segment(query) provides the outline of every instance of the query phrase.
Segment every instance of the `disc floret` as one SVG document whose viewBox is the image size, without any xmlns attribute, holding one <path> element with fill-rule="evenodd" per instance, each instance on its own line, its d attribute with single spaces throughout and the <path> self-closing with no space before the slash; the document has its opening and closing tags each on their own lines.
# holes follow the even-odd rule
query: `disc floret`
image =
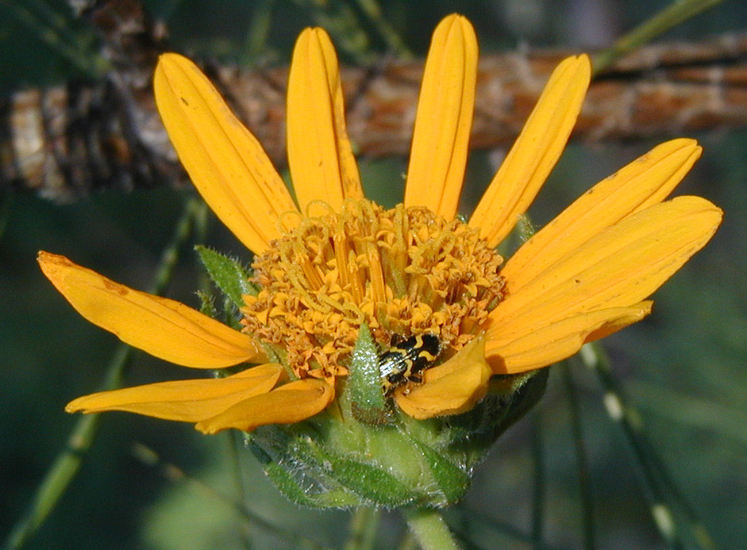
<svg viewBox="0 0 747 550">
<path fill-rule="evenodd" d="M 286 352 L 287 364 L 299 378 L 310 376 L 327 379 L 347 375 L 346 365 L 362 324 L 367 323 L 376 342 L 385 348 L 395 339 L 426 333 L 435 335 L 445 349 L 452 353 L 465 345 L 485 322 L 488 314 L 503 298 L 505 285 L 500 270 L 503 260 L 475 230 L 458 220 L 447 220 L 422 207 L 405 207 L 401 204 L 388 210 L 368 200 L 347 200 L 338 213 L 330 209 L 319 215 L 303 217 L 296 228 L 274 242 L 268 251 L 255 259 L 252 282 L 262 288 L 256 296 L 246 296 L 243 323 L 247 333 Z"/>
</svg>

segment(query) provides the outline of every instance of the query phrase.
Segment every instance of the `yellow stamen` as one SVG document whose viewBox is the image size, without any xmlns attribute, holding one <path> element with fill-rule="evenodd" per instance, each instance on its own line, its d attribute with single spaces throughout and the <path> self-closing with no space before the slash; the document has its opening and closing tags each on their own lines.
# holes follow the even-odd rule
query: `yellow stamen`
<svg viewBox="0 0 747 550">
<path fill-rule="evenodd" d="M 306 215 L 295 229 L 274 242 L 268 251 L 255 259 L 253 282 L 263 288 L 256 297 L 246 297 L 243 322 L 246 330 L 261 340 L 288 350 L 287 362 L 298 378 L 309 376 L 331 380 L 348 372 L 345 366 L 362 324 L 367 324 L 376 340 L 385 347 L 394 336 L 403 337 L 427 332 L 438 336 L 443 346 L 457 350 L 470 340 L 487 320 L 488 313 L 503 297 L 503 279 L 500 274 L 502 260 L 474 230 L 457 220 L 448 221 L 423 207 L 397 207 L 388 211 L 367 200 L 348 199 L 338 213 L 326 208 L 314 209 L 315 217 L 307 207 Z"/>
</svg>

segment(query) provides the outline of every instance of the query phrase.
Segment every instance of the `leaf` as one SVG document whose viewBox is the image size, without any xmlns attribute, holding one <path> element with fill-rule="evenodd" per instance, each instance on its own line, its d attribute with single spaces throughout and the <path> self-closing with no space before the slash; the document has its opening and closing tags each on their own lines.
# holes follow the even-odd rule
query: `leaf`
<svg viewBox="0 0 747 550">
<path fill-rule="evenodd" d="M 200 301 L 200 307 L 199 311 L 205 315 L 217 319 L 218 315 L 212 296 L 200 290 L 199 289 L 196 293 Z"/>
<path fill-rule="evenodd" d="M 366 504 L 360 497 L 339 483 L 330 472 L 325 470 L 320 462 L 316 445 L 311 444 L 308 438 L 309 433 L 302 430 L 295 434 L 293 430 L 273 425 L 261 427 L 251 434 L 246 434 L 248 447 L 258 460 L 269 479 L 283 495 L 296 504 L 316 508 L 352 508 Z"/>
<path fill-rule="evenodd" d="M 413 502 L 414 491 L 409 488 L 392 475 L 380 468 L 351 460 L 331 455 L 327 455 L 330 473 L 339 482 L 363 498 L 377 504 L 390 507 L 400 507 Z"/>
<path fill-rule="evenodd" d="M 206 247 L 198 245 L 195 248 L 210 278 L 222 292 L 228 296 L 237 307 L 243 307 L 245 304 L 242 296 L 246 294 L 256 295 L 259 289 L 249 282 L 250 273 L 235 259 L 230 258 Z"/>
<path fill-rule="evenodd" d="M 298 505 L 316 508 L 347 508 L 360 506 L 362 502 L 358 497 L 342 488 L 332 489 L 326 489 L 322 492 L 311 491 L 301 485 L 292 473 L 279 464 L 275 463 L 269 463 L 263 466 L 267 476 L 282 494 L 291 501 Z"/>
<path fill-rule="evenodd" d="M 420 441 L 413 438 L 412 441 L 420 450 L 436 482 L 443 493 L 445 500 L 441 505 L 445 506 L 453 504 L 463 497 L 465 493 L 470 486 L 470 476 L 452 462 L 448 460 L 437 451 Z"/>
<path fill-rule="evenodd" d="M 354 417 L 361 422 L 368 424 L 383 424 L 389 420 L 389 412 L 387 406 L 387 401 L 383 394 L 377 349 L 367 325 L 363 324 L 360 328 L 358 338 L 352 354 L 348 384 L 351 402 L 351 411 Z"/>
</svg>

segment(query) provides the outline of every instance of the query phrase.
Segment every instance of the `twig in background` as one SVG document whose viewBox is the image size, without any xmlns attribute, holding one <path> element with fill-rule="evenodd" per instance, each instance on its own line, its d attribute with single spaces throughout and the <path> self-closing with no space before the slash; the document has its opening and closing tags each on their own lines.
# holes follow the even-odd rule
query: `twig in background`
<svg viewBox="0 0 747 550">
<path fill-rule="evenodd" d="M 184 186 L 188 183 L 157 115 L 150 89 L 111 85 L 108 80 L 89 86 L 68 86 L 20 91 L 0 103 L 0 187 L 28 189 L 57 202 L 71 202 L 102 188 L 128 189 L 164 185 Z M 747 126 L 747 34 L 731 34 L 698 43 L 669 43 L 643 48 L 592 83 L 573 135 L 588 142 L 625 140 L 667 135 L 680 135 L 698 131 Z M 349 136 L 361 156 L 407 155 L 423 63 L 393 63 L 374 72 L 361 68 L 343 69 L 342 78 L 349 105 L 347 119 Z M 478 68 L 475 116 L 470 144 L 474 148 L 496 148 L 510 144 L 519 132 L 553 66 L 566 52 L 536 52 L 484 56 Z M 219 89 L 225 93 L 278 167 L 285 165 L 285 69 L 243 72 L 231 67 L 216 67 L 211 73 Z M 136 78 L 117 76 L 116 81 L 139 82 Z M 142 68 L 137 64 L 132 75 L 142 74 Z"/>
</svg>

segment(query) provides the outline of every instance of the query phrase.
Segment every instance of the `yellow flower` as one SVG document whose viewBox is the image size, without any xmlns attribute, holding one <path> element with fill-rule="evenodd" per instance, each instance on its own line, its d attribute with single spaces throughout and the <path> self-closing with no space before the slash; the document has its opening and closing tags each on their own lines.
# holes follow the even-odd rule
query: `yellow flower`
<svg viewBox="0 0 747 550">
<path fill-rule="evenodd" d="M 601 338 L 643 318 L 651 311 L 650 295 L 710 239 L 721 221 L 722 211 L 703 198 L 688 196 L 665 200 L 700 155 L 701 148 L 690 138 L 665 142 L 594 186 L 527 242 L 506 262 L 494 251 L 529 206 L 562 152 L 579 112 L 590 78 L 590 60 L 583 55 L 566 59 L 555 69 L 526 125 L 467 223 L 456 218 L 467 156 L 476 85 L 477 45 L 472 25 L 463 17 L 451 14 L 437 26 L 428 55 L 417 112 L 403 204 L 388 211 L 365 199 L 344 120 L 343 97 L 335 50 L 324 30 L 305 29 L 296 43 L 289 77 L 287 107 L 287 150 L 296 203 L 255 137 L 240 123 L 195 64 L 176 54 L 162 55 L 155 73 L 155 93 L 159 111 L 180 159 L 200 194 L 226 226 L 255 254 L 253 279 L 262 290 L 245 298 L 241 332 L 228 327 L 180 303 L 133 290 L 57 255 L 41 252 L 38 259 L 46 275 L 81 315 L 132 345 L 171 362 L 193 368 L 216 369 L 248 363 L 256 365 L 224 378 L 164 382 L 89 395 L 70 402 L 68 412 L 122 410 L 166 419 L 192 422 L 204 432 L 298 422 L 325 410 L 343 390 L 360 327 L 365 325 L 382 348 L 414 335 L 434 334 L 442 345 L 439 360 L 424 372 L 423 384 L 402 384 L 391 393 L 398 408 L 416 420 L 468 411 L 486 395 L 490 377 L 539 369 L 574 354 L 584 343 Z"/>
</svg>

